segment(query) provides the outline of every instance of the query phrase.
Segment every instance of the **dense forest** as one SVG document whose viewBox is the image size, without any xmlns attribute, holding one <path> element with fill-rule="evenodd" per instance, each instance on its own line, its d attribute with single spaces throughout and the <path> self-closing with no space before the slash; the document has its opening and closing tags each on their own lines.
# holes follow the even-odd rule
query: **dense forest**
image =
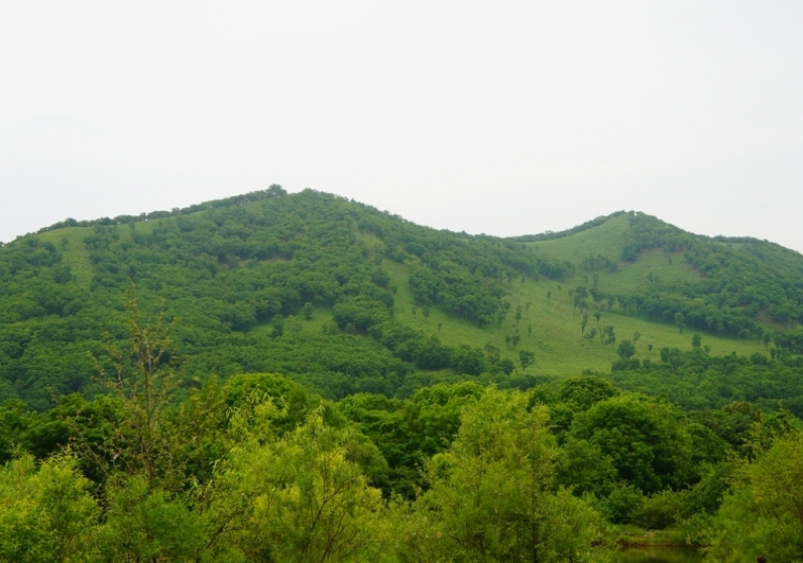
<svg viewBox="0 0 803 563">
<path fill-rule="evenodd" d="M 506 239 L 427 229 L 361 204 L 311 190 L 291 195 L 274 185 L 269 190 L 172 211 L 83 222 L 68 220 L 0 247 L 0 561 L 289 561 L 510 562 L 605 561 L 648 529 L 675 544 L 704 550 L 713 561 L 803 561 L 803 330 L 803 256 L 765 241 L 700 237 L 639 213 L 620 212 L 563 232 Z M 542 309 L 554 320 L 536 334 L 564 334 L 589 360 L 589 369 L 571 376 L 551 375 L 533 334 L 533 312 Z M 556 253 L 551 246 L 613 225 L 624 226 L 614 245 L 589 252 Z M 651 255 L 684 274 L 664 278 L 657 267 L 644 278 L 632 273 Z M 738 343 L 746 353 L 713 354 L 713 343 Z M 639 333 L 617 335 L 615 325 L 650 328 L 650 343 Z"/>
<path fill-rule="evenodd" d="M 237 375 L 222 382 L 212 378 L 180 401 L 176 394 L 180 382 L 170 352 L 169 326 L 157 321 L 147 325 L 132 302 L 130 347 L 107 350 L 112 369 L 100 378 L 108 392 L 89 400 L 78 394 L 64 396 L 47 412 L 31 411 L 19 402 L 7 401 L 0 410 L 3 442 L 0 446 L 0 561 L 604 561 L 617 544 L 615 530 L 630 526 L 671 530 L 688 546 L 705 546 L 716 561 L 742 561 L 744 553 L 766 553 L 775 561 L 797 561 L 803 553 L 803 522 L 796 507 L 803 501 L 803 423 L 785 410 L 766 413 L 747 401 L 731 401 L 717 408 L 686 410 L 668 400 L 626 390 L 599 376 L 582 376 L 534 386 L 526 392 L 464 382 L 424 387 L 405 400 L 362 392 L 331 403 L 287 378 L 267 373 Z"/>
</svg>

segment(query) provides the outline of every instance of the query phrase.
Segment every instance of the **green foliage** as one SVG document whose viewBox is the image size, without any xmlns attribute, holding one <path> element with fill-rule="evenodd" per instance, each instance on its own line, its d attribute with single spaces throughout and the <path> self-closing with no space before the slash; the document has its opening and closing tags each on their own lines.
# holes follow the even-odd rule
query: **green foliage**
<svg viewBox="0 0 803 563">
<path fill-rule="evenodd" d="M 640 490 L 648 494 L 671 488 L 686 487 L 694 476 L 691 460 L 691 439 L 682 414 L 666 402 L 647 400 L 641 397 L 623 395 L 598 402 L 586 412 L 577 416 L 572 426 L 572 433 L 575 437 L 586 440 L 600 448 L 603 454 L 610 456 L 620 478 L 631 483 Z"/>
<path fill-rule="evenodd" d="M 636 299 L 636 306 L 643 315 L 675 322 L 681 330 L 687 325 L 699 329 L 739 336 L 761 335 L 763 328 L 756 322 L 768 318 L 778 323 L 800 322 L 803 302 L 803 293 L 794 280 L 800 276 L 800 255 L 769 243 L 747 238 L 739 239 L 709 238 L 692 235 L 643 214 L 636 214 L 631 219 L 630 241 L 625 244 L 624 253 L 633 258 L 646 249 L 661 248 L 670 253 L 682 251 L 687 262 L 705 277 L 701 280 L 675 284 L 652 284 L 644 294 Z"/>
<path fill-rule="evenodd" d="M 695 330 L 775 341 L 777 353 L 803 351 L 803 338 L 790 328 L 797 317 L 780 314 L 795 308 L 793 273 L 799 271 L 796 255 L 759 241 L 714 241 L 674 230 L 645 215 L 619 213 L 556 236 L 533 237 L 531 242 L 426 229 L 354 202 L 310 190 L 288 196 L 277 185 L 266 191 L 174 211 L 80 223 L 71 220 L 0 248 L 0 399 L 20 398 L 39 411 L 53 405 L 53 397 L 74 392 L 97 393 L 91 381 L 97 369 L 85 352 L 100 356 L 106 331 L 118 344 L 126 337 L 125 294 L 134 282 L 149 315 L 161 297 L 167 299 L 167 316 L 182 319 L 173 334 L 174 348 L 182 353 L 181 385 L 214 374 L 224 378 L 239 372 L 281 371 L 332 399 L 359 391 L 409 395 L 407 375 L 416 370 L 433 371 L 449 367 L 450 374 L 427 374 L 428 380 L 446 380 L 451 373 L 509 373 L 510 359 L 470 361 L 462 346 L 477 350 L 490 340 L 499 348 L 507 334 L 511 348 L 531 350 L 540 361 L 533 372 L 569 374 L 610 365 L 612 352 L 592 345 L 615 343 L 614 317 L 619 330 L 642 332 L 660 346 L 678 346 L 664 329 L 635 318 L 672 323 L 678 314 Z M 416 336 L 390 350 L 401 364 L 383 352 L 385 331 L 396 332 L 401 325 Z M 581 312 L 583 338 L 561 330 L 574 311 Z M 614 269 L 616 255 L 626 246 L 637 249 L 638 259 Z M 704 249 L 719 262 L 720 268 L 695 269 Z M 556 286 L 544 287 L 551 280 L 568 282 L 571 309 L 565 310 L 566 293 Z M 577 267 L 590 271 L 581 284 L 571 282 Z M 319 346 L 319 357 L 307 362 L 307 346 Z M 331 354 L 351 355 L 350 362 L 328 362 Z M 351 339 L 351 335 L 371 336 L 379 346 Z M 369 374 L 359 366 L 366 357 L 374 367 Z M 730 346 L 711 337 L 711 348 Z M 325 339 L 310 337 L 326 326 Z M 611 317 L 608 325 L 600 325 L 600 314 Z M 515 332 L 522 319 L 529 330 Z"/>
<path fill-rule="evenodd" d="M 539 409 L 528 411 L 524 394 L 506 394 L 490 389 L 482 397 L 480 401 L 465 411 L 458 436 L 448 452 L 434 457 L 426 469 L 430 488 L 417 502 L 417 519 L 407 530 L 404 560 L 415 561 L 461 560 L 466 561 L 594 561 L 600 550 L 593 547 L 599 539 L 600 523 L 596 514 L 586 503 L 554 485 L 556 445 L 545 425 L 545 413 Z"/>
<path fill-rule="evenodd" d="M 344 444 L 348 434 L 324 425 L 321 416 L 314 415 L 284 440 L 262 445 L 257 441 L 246 442 L 232 452 L 231 461 L 221 473 L 215 494 L 232 500 L 234 504 L 228 511 L 230 518 L 225 524 L 230 531 L 225 540 L 234 549 L 241 551 L 246 560 L 286 561 L 291 562 L 381 560 L 383 551 L 390 545 L 388 525 L 380 491 L 369 487 L 358 465 L 348 461 Z"/>
<path fill-rule="evenodd" d="M 190 509 L 184 497 L 149 487 L 147 475 L 128 476 L 118 476 L 110 481 L 106 496 L 108 503 L 104 522 L 97 526 L 96 548 L 100 554 L 100 560 L 113 561 L 173 561 L 188 562 L 193 561 L 203 553 L 203 548 L 210 538 L 203 515 Z"/>
<path fill-rule="evenodd" d="M 577 496 L 585 496 L 592 495 L 598 498 L 608 497 L 615 485 L 618 476 L 611 457 L 604 454 L 600 447 L 586 440 L 578 439 L 570 436 L 561 447 L 556 478 L 557 483 L 567 489 L 571 489 Z"/>
<path fill-rule="evenodd" d="M 660 362 L 644 362 L 643 366 L 628 370 L 611 372 L 610 379 L 616 386 L 646 394 L 667 396 L 671 401 L 688 410 L 703 409 L 717 409 L 736 401 L 747 401 L 762 410 L 776 410 L 781 406 L 797 416 L 803 416 L 803 382 L 798 375 L 801 365 L 799 357 L 785 356 L 774 361 L 768 361 L 765 355 L 755 359 L 733 354 L 719 357 L 710 355 L 699 349 L 684 352 L 680 350 L 667 348 L 661 351 Z"/>
<path fill-rule="evenodd" d="M 611 219 L 624 215 L 627 212 L 619 211 L 607 216 L 601 216 L 577 226 L 560 232 L 547 232 L 535 235 L 526 235 L 510 239 L 522 242 L 530 242 L 552 240 L 570 237 L 570 236 L 587 231 L 604 224 Z"/>
<path fill-rule="evenodd" d="M 571 260 L 587 271 L 604 269 L 607 263 L 617 264 L 607 256 L 619 254 L 625 263 L 615 271 L 601 274 L 599 284 L 594 284 L 592 295 L 594 304 L 618 303 L 624 313 L 675 325 L 682 330 L 688 326 L 698 330 L 744 338 L 762 338 L 765 332 L 785 334 L 803 320 L 803 293 L 796 281 L 803 270 L 803 263 L 799 254 L 768 242 L 747 238 L 709 238 L 688 233 L 643 213 L 619 213 L 591 223 L 568 236 L 542 238 L 543 242 L 537 246 L 544 256 Z M 634 278 L 635 272 L 640 272 L 641 279 Z"/>
<path fill-rule="evenodd" d="M 629 360 L 636 352 L 635 345 L 631 341 L 627 340 L 623 340 L 617 349 L 617 353 L 622 360 Z"/>
<path fill-rule="evenodd" d="M 722 562 L 751 560 L 762 554 L 769 561 L 790 562 L 803 560 L 803 514 L 800 509 L 803 504 L 803 433 L 797 432 L 777 439 L 769 450 L 760 455 L 755 461 L 742 466 L 737 473 L 737 483 L 732 493 L 726 496 L 714 526 L 713 544 L 708 556 Z"/>
<path fill-rule="evenodd" d="M 358 328 L 362 320 L 393 307 L 386 276 L 366 257 L 358 242 L 358 230 L 348 202 L 309 192 L 299 197 L 254 197 L 134 224 L 134 229 L 120 229 L 113 223 L 84 227 L 84 240 L 72 238 L 71 246 L 85 246 L 92 271 L 90 285 L 48 282 L 47 269 L 58 265 L 64 253 L 59 247 L 32 237 L 6 245 L 0 253 L 0 278 L 9 289 L 0 300 L 0 347 L 11 360 L 1 362 L 4 377 L 26 397 L 36 399 L 38 407 L 50 399 L 49 385 L 59 394 L 84 388 L 96 368 L 85 359 L 87 349 L 97 353 L 102 347 L 101 321 L 116 342 L 125 338 L 124 304 L 126 292 L 135 281 L 143 304 L 157 302 L 156 296 L 167 299 L 169 315 L 183 319 L 173 336 L 176 347 L 194 357 L 229 349 L 265 350 L 263 334 L 243 334 L 256 325 L 300 311 L 305 303 L 332 307 L 356 305 L 351 311 Z M 184 365 L 186 378 L 206 376 L 208 367 Z M 219 372 L 222 376 L 244 369 L 238 363 L 226 359 Z M 306 215 L 317 216 L 317 221 L 304 221 Z M 25 283 L 25 277 L 35 278 L 37 283 Z"/>
<path fill-rule="evenodd" d="M 610 259 L 609 257 L 598 254 L 596 255 L 586 257 L 581 264 L 581 268 L 585 271 L 591 271 L 605 269 L 612 273 L 618 269 L 618 263 Z"/>
<path fill-rule="evenodd" d="M 390 474 L 394 492 L 413 499 L 415 490 L 424 486 L 420 470 L 427 458 L 444 451 L 452 443 L 460 427 L 460 418 L 463 407 L 475 401 L 484 391 L 478 384 L 466 382 L 454 385 L 441 384 L 419 390 L 408 400 L 389 399 L 381 396 L 362 394 L 350 396 L 340 401 L 339 406 L 347 418 L 351 421 L 377 445 L 390 467 Z"/>
<path fill-rule="evenodd" d="M 615 396 L 619 394 L 619 390 L 609 382 L 601 378 L 593 376 L 585 376 L 565 379 L 560 385 L 558 392 L 558 397 L 561 402 L 573 404 L 579 410 L 583 411 L 587 410 L 597 403 Z"/>
<path fill-rule="evenodd" d="M 37 468 L 31 456 L 24 456 L 0 467 L 0 561 L 41 563 L 91 560 L 92 529 L 86 525 L 98 516 L 99 509 L 91 493 L 90 483 L 76 471 L 76 461 L 74 457 L 66 455 L 50 459 Z"/>
<path fill-rule="evenodd" d="M 339 370 L 331 382 L 324 381 L 317 366 L 279 357 L 266 339 L 282 340 L 304 329 L 304 324 L 287 321 L 292 314 L 311 321 L 313 309 L 330 309 L 340 332 L 328 332 L 330 346 L 343 348 L 344 333 L 366 334 L 395 317 L 393 293 L 383 261 L 388 258 L 410 269 L 409 286 L 425 313 L 435 304 L 449 315 L 484 326 L 503 320 L 511 304 L 504 299 L 511 279 L 519 276 L 559 278 L 571 274 L 572 264 L 533 255 L 524 246 L 489 237 L 472 237 L 422 228 L 363 205 L 309 190 L 290 196 L 277 186 L 265 191 L 168 212 L 86 222 L 68 221 L 0 248 L 0 280 L 5 288 L 0 303 L 0 399 L 19 396 L 42 411 L 52 404 L 52 396 L 89 389 L 96 368 L 85 353 L 101 354 L 105 331 L 118 345 L 126 337 L 125 294 L 135 282 L 143 304 L 166 299 L 168 316 L 182 319 L 173 334 L 174 346 L 189 360 L 180 366 L 184 381 L 206 377 L 210 370 L 223 377 L 242 371 L 272 371 L 278 360 L 283 370 L 332 397 L 344 394 L 342 379 L 352 375 Z M 450 365 L 462 373 L 479 374 L 486 366 L 459 360 Z M 429 357 L 413 362 L 437 370 L 444 360 Z M 376 382 L 363 386 L 350 384 L 351 390 L 378 390 Z M 400 383 L 388 380 L 382 392 L 393 393 Z"/>
<path fill-rule="evenodd" d="M 0 561 L 145 561 L 589 561 L 599 558 L 601 521 L 675 530 L 697 545 L 711 541 L 718 560 L 736 560 L 754 544 L 778 561 L 800 559 L 800 526 L 789 507 L 797 502 L 800 421 L 803 410 L 803 337 L 799 255 L 753 239 L 711 239 L 691 235 L 643 214 L 619 213 L 559 234 L 507 239 L 428 230 L 363 205 L 310 190 L 290 196 L 276 185 L 268 190 L 182 210 L 80 223 L 71 220 L 0 247 Z M 554 377 L 607 366 L 618 356 L 608 376 Z M 142 310 L 128 294 L 135 282 Z"/>
<path fill-rule="evenodd" d="M 768 503 L 767 519 L 783 513 L 785 499 L 773 485 L 794 496 L 801 424 L 786 413 L 764 414 L 748 403 L 733 403 L 720 410 L 684 414 L 666 402 L 621 392 L 604 379 L 589 376 L 539 385 L 528 394 L 465 383 L 420 388 L 410 399 L 391 399 L 380 395 L 356 394 L 332 406 L 288 378 L 265 373 L 237 375 L 222 384 L 212 379 L 177 404 L 157 411 L 154 421 L 171 461 L 145 462 L 142 436 L 130 414 L 141 407 L 133 394 L 87 400 L 73 395 L 47 414 L 31 413 L 18 404 L 13 418 L 19 435 L 47 420 L 64 420 L 75 448 L 38 464 L 26 454 L 0 467 L 0 551 L 0 559 L 56 561 L 148 560 L 153 561 L 420 561 L 595 560 L 603 558 L 602 521 L 660 529 L 670 527 L 697 545 L 713 539 L 724 560 L 749 545 L 735 535 L 745 517 L 764 513 L 760 503 Z M 756 546 L 785 541 L 768 522 L 750 532 Z M 154 328 L 132 332 L 134 345 Z M 731 479 L 733 465 L 740 467 L 736 481 Z"/>
<path fill-rule="evenodd" d="M 522 366 L 522 370 L 526 370 L 528 366 L 532 365 L 534 363 L 535 359 L 534 353 L 531 351 L 523 349 L 519 351 L 519 358 L 521 366 Z"/>
</svg>

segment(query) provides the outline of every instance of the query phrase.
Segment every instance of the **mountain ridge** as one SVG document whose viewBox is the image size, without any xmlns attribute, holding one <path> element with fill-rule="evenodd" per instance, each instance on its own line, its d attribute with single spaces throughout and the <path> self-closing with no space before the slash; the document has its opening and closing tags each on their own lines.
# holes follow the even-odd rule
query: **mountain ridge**
<svg viewBox="0 0 803 563">
<path fill-rule="evenodd" d="M 534 378 L 576 374 L 586 369 L 603 370 L 617 359 L 617 338 L 638 342 L 638 358 L 648 360 L 663 347 L 687 347 L 690 337 L 683 329 L 701 332 L 712 353 L 751 354 L 775 348 L 797 354 L 803 347 L 797 328 L 803 315 L 803 258 L 773 243 L 720 241 L 686 232 L 646 214 L 620 211 L 558 233 L 508 238 L 435 230 L 339 196 L 309 190 L 291 195 L 275 184 L 270 189 L 175 210 L 83 222 L 67 220 L 14 240 L 0 250 L 0 395 L 48 403 L 48 394 L 92 389 L 91 374 L 96 368 L 85 353 L 104 354 L 99 323 L 114 341 L 124 340 L 127 293 L 134 284 L 144 312 L 155 315 L 163 298 L 168 314 L 180 319 L 176 329 L 188 380 L 216 374 L 224 377 L 244 371 L 275 371 L 290 374 L 325 395 L 338 397 L 362 390 L 405 394 L 428 382 L 473 377 L 518 379 L 524 384 Z M 308 346 L 326 353 L 310 357 Z"/>
<path fill-rule="evenodd" d="M 169 210 L 156 210 L 135 215 L 124 214 L 113 217 L 106 216 L 89 220 L 77 220 L 70 218 L 16 237 L 20 238 L 69 227 L 83 227 L 119 225 L 191 214 L 212 209 L 242 205 L 281 195 L 290 195 L 278 184 L 272 184 L 268 189 L 254 191 L 224 198 L 214 199 L 184 207 L 179 207 Z M 601 225 L 609 220 L 625 215 L 640 215 L 651 217 L 684 233 L 722 243 L 764 243 L 776 246 L 797 254 L 802 253 L 770 240 L 747 236 L 705 235 L 684 230 L 645 212 L 636 210 L 619 210 L 559 231 L 546 231 L 538 233 L 508 236 L 503 236 L 485 233 L 471 235 L 464 231 L 455 231 L 448 229 L 438 229 L 413 222 L 399 215 L 388 211 L 382 212 L 406 222 L 422 227 L 458 235 L 481 237 L 487 237 L 515 242 L 536 242 L 563 238 Z M 379 211 L 376 207 L 353 200 L 333 193 L 321 192 L 308 188 L 297 193 L 310 192 L 322 193 Z M 0 242 L 0 246 L 8 243 Z"/>
</svg>

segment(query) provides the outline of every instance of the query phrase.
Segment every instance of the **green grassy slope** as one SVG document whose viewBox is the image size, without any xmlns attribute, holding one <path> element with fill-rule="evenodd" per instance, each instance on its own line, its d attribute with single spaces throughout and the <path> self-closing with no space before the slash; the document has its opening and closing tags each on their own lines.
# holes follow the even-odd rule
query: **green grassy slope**
<svg viewBox="0 0 803 563">
<path fill-rule="evenodd" d="M 525 243 L 538 251 L 542 250 L 566 259 L 581 260 L 587 256 L 600 254 L 616 260 L 621 253 L 624 243 L 624 238 L 630 227 L 630 220 L 628 214 L 623 214 L 609 219 L 600 225 L 591 228 L 568 236 L 542 241 Z"/>
<path fill-rule="evenodd" d="M 448 315 L 438 308 L 431 308 L 427 317 L 420 305 L 416 305 L 409 288 L 407 268 L 403 265 L 385 261 L 382 266 L 390 274 L 392 282 L 398 289 L 395 295 L 395 316 L 400 321 L 438 336 L 448 345 L 467 344 L 481 348 L 490 343 L 511 359 L 516 357 L 520 349 L 534 351 L 536 362 L 525 371 L 534 375 L 576 376 L 585 370 L 608 371 L 613 361 L 618 359 L 616 351 L 618 343 L 603 346 L 597 338 L 591 343 L 583 337 L 581 330 L 582 316 L 573 310 L 567 294 L 567 288 L 575 279 L 560 283 L 550 280 L 514 282 L 509 286 L 511 311 L 502 323 L 480 328 L 470 322 Z M 618 342 L 626 338 L 632 341 L 635 333 L 639 333 L 636 358 L 657 361 L 661 347 L 691 349 L 692 331 L 686 330 L 681 334 L 676 326 L 614 312 L 602 311 L 599 327 L 614 325 Z M 713 355 L 731 354 L 748 355 L 765 349 L 758 341 L 743 340 L 702 333 L 702 343 L 709 346 Z M 619 288 L 616 277 L 621 274 L 628 284 L 632 282 L 626 271 L 611 274 L 607 284 Z M 505 336 L 520 335 L 520 341 L 517 347 L 508 346 Z M 516 323 L 515 312 L 518 305 L 523 308 L 521 320 Z M 591 313 L 588 329 L 599 325 Z M 642 264 L 632 264 L 632 270 L 643 269 Z M 652 353 L 648 351 L 649 343 L 653 345 Z"/>
<path fill-rule="evenodd" d="M 84 287 L 88 287 L 92 279 L 93 271 L 89 251 L 84 242 L 84 238 L 92 232 L 90 227 L 69 227 L 53 231 L 49 231 L 38 235 L 39 240 L 57 245 L 64 251 L 61 263 L 69 267 L 77 283 Z"/>
<path fill-rule="evenodd" d="M 567 260 L 580 265 L 586 257 L 602 255 L 618 263 L 618 270 L 612 273 L 604 269 L 592 272 L 578 271 L 575 278 L 582 281 L 584 274 L 591 279 L 595 272 L 599 277 L 599 288 L 604 291 L 612 291 L 620 293 L 631 293 L 646 289 L 651 274 L 668 283 L 694 281 L 700 279 L 700 274 L 686 262 L 684 252 L 668 252 L 658 249 L 644 251 L 635 262 L 625 262 L 620 259 L 630 225 L 630 216 L 625 214 L 613 218 L 601 225 L 567 237 L 527 244 L 536 251 L 545 255 Z"/>
<path fill-rule="evenodd" d="M 683 252 L 668 253 L 661 250 L 647 250 L 634 262 L 624 262 L 620 259 L 626 235 L 630 227 L 630 215 L 624 214 L 613 218 L 600 225 L 562 238 L 526 243 L 536 253 L 580 264 L 589 256 L 603 255 L 620 264 L 615 273 L 604 270 L 586 272 L 578 269 L 572 278 L 559 282 L 548 279 L 516 281 L 509 285 L 511 312 L 501 325 L 493 325 L 480 329 L 475 325 L 433 309 L 428 318 L 424 317 L 420 306 L 416 307 L 407 282 L 407 269 L 399 264 L 384 263 L 397 287 L 397 317 L 405 323 L 421 327 L 451 345 L 466 343 L 480 347 L 490 343 L 513 358 L 521 348 L 535 352 L 536 362 L 526 372 L 541 375 L 575 375 L 585 370 L 607 371 L 617 358 L 616 344 L 602 345 L 597 338 L 591 343 L 581 333 L 582 315 L 574 311 L 567 292 L 570 287 L 586 284 L 593 287 L 593 275 L 598 275 L 598 286 L 601 291 L 627 294 L 646 289 L 650 284 L 649 275 L 667 282 L 697 281 L 701 275 L 685 261 Z M 635 333 L 639 333 L 636 358 L 657 360 L 660 349 L 664 347 L 691 348 L 691 336 L 695 331 L 703 334 L 703 345 L 709 346 L 713 355 L 732 354 L 746 355 L 765 350 L 758 341 L 724 337 L 702 331 L 685 330 L 682 334 L 675 325 L 650 321 L 640 317 L 623 314 L 618 304 L 613 311 L 602 310 L 599 324 L 593 316 L 594 310 L 589 311 L 588 328 L 613 325 L 619 341 L 626 339 L 633 340 Z M 505 336 L 520 335 L 520 342 L 516 348 L 507 345 Z M 515 312 L 520 305 L 523 309 L 521 321 L 515 322 Z M 650 343 L 653 347 L 652 353 L 647 349 Z"/>
</svg>

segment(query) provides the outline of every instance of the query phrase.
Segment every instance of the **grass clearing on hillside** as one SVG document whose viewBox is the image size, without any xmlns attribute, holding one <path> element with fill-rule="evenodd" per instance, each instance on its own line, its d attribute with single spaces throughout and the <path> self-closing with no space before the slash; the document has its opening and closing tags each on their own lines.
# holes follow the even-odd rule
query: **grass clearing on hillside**
<svg viewBox="0 0 803 563">
<path fill-rule="evenodd" d="M 552 256 L 578 263 L 590 255 L 604 255 L 613 260 L 619 260 L 624 244 L 624 238 L 630 227 L 630 216 L 622 215 L 610 219 L 598 226 L 567 236 L 550 240 L 526 243 L 537 252 L 544 252 Z"/>
<path fill-rule="evenodd" d="M 69 227 L 52 231 L 48 231 L 36 236 L 43 242 L 50 242 L 63 251 L 62 264 L 70 267 L 71 273 L 79 285 L 87 287 L 91 284 L 93 273 L 89 252 L 84 243 L 84 238 L 92 232 L 92 227 Z"/>
<path fill-rule="evenodd" d="M 666 253 L 661 250 L 643 252 L 635 262 L 623 262 L 621 256 L 624 245 L 624 238 L 629 228 L 629 215 L 623 215 L 609 220 L 601 225 L 567 237 L 527 244 L 535 251 L 544 255 L 569 261 L 578 265 L 578 269 L 573 280 L 568 281 L 565 285 L 571 287 L 584 284 L 584 277 L 587 276 L 589 288 L 596 273 L 599 291 L 623 294 L 628 294 L 642 290 L 650 283 L 650 277 L 668 283 L 683 281 L 694 281 L 700 279 L 699 273 L 685 261 L 684 252 Z M 579 266 L 587 257 L 602 255 L 619 264 L 615 273 L 604 269 L 593 271 L 582 271 Z"/>
<path fill-rule="evenodd" d="M 400 322 L 439 336 L 444 343 L 451 346 L 466 344 L 482 348 L 489 343 L 499 349 L 503 357 L 509 357 L 518 364 L 518 354 L 521 349 L 532 351 L 535 355 L 535 363 L 523 373 L 564 376 L 577 375 L 587 369 L 608 373 L 612 363 L 618 359 L 617 348 L 622 340 L 634 340 L 634 333 L 641 334 L 636 343 L 636 358 L 660 361 L 660 350 L 664 347 L 690 349 L 693 332 L 686 330 L 681 334 L 676 326 L 651 322 L 641 318 L 603 310 L 598 324 L 590 310 L 587 330 L 614 325 L 617 343 L 602 345 L 597 337 L 590 343 L 581 333 L 582 315 L 574 311 L 568 297 L 568 288 L 578 284 L 577 275 L 572 281 L 559 283 L 551 280 L 535 282 L 530 279 L 513 281 L 509 288 L 510 311 L 501 325 L 494 323 L 483 328 L 462 319 L 448 316 L 436 306 L 430 309 L 428 318 L 420 306 L 415 305 L 409 286 L 407 266 L 385 260 L 382 265 L 390 276 L 391 282 L 397 289 L 395 295 L 395 316 Z M 742 356 L 765 351 L 761 343 L 725 338 L 700 332 L 703 346 L 709 346 L 712 355 L 725 355 L 734 352 Z M 517 346 L 508 345 L 506 338 L 516 336 L 520 339 Z M 518 307 L 522 308 L 520 321 L 516 322 L 515 316 Z M 648 351 L 650 343 L 654 349 Z"/>
</svg>

